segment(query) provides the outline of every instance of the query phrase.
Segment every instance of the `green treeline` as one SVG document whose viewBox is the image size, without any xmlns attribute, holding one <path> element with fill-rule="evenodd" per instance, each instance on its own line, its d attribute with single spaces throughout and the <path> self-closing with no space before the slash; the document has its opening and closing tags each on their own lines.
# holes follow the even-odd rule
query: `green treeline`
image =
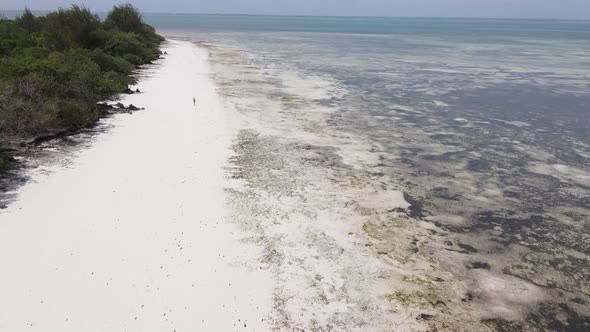
<svg viewBox="0 0 590 332">
<path fill-rule="evenodd" d="M 28 10 L 15 20 L 0 21 L 0 133 L 5 136 L 37 134 L 53 127 L 76 128 L 87 126 L 97 119 L 96 103 L 126 89 L 134 80 L 131 75 L 136 66 L 154 61 L 160 54 L 159 45 L 162 39 L 153 28 L 144 23 L 137 9 L 130 5 L 115 6 L 109 13 L 104 22 L 85 8 L 74 5 L 68 9 L 62 9 L 37 18 Z"/>
<path fill-rule="evenodd" d="M 152 27 L 144 23 L 138 10 L 130 4 L 113 7 L 104 21 L 84 7 L 74 5 L 67 9 L 60 9 L 43 16 L 36 17 L 28 10 L 14 20 L 0 19 L 0 147 L 13 140 L 33 137 L 58 130 L 79 129 L 90 125 L 98 119 L 97 102 L 122 92 L 135 81 L 131 74 L 137 66 L 151 62 L 160 56 L 159 45 L 163 40 Z M 0 171 L 7 165 L 0 155 Z"/>
</svg>

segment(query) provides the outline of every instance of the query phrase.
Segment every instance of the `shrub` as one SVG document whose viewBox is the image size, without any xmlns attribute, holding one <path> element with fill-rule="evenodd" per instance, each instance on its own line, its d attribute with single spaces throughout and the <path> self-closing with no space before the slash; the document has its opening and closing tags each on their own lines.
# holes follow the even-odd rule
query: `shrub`
<svg viewBox="0 0 590 332">
<path fill-rule="evenodd" d="M 98 64 L 101 70 L 105 72 L 110 71 L 114 71 L 122 74 L 129 75 L 133 72 L 134 68 L 134 63 L 131 63 L 123 58 L 110 55 L 106 53 L 100 49 L 94 49 L 90 54 L 91 59 L 97 64 Z"/>
<path fill-rule="evenodd" d="M 143 22 L 137 9 L 130 5 L 115 6 L 104 23 L 86 8 L 74 5 L 66 9 L 60 9 L 44 16 L 35 17 L 28 9 L 15 20 L 0 20 L 0 137 L 22 137 L 61 128 L 78 128 L 87 126 L 98 118 L 96 103 L 117 93 L 123 92 L 129 84 L 135 83 L 132 73 L 135 67 L 156 59 L 160 53 L 159 44 L 163 39 L 156 34 L 154 29 Z"/>
<path fill-rule="evenodd" d="M 101 47 L 101 41 L 95 32 L 101 28 L 101 22 L 97 15 L 92 14 L 88 9 L 73 4 L 69 9 L 63 9 L 61 7 L 58 11 L 47 14 L 44 18 L 40 19 L 45 35 L 46 47 L 57 51 L 80 47 L 85 48 L 90 48 Z"/>
<path fill-rule="evenodd" d="M 130 32 L 117 32 L 107 43 L 105 48 L 110 54 L 119 56 L 123 56 L 127 54 L 132 54 L 137 56 L 141 58 L 141 55 L 146 51 L 145 48 L 146 47 L 140 36 L 134 33 Z"/>
<path fill-rule="evenodd" d="M 31 36 L 27 31 L 20 27 L 13 21 L 0 21 L 0 57 L 10 55 L 13 50 L 18 49 L 34 46 Z"/>
<path fill-rule="evenodd" d="M 19 16 L 16 18 L 16 22 L 18 26 L 24 29 L 28 32 L 30 33 L 38 30 L 38 23 L 35 18 L 34 14 L 27 8 L 25 8 L 24 12 Z"/>
<path fill-rule="evenodd" d="M 123 57 L 125 60 L 137 66 L 143 63 L 143 60 L 139 57 L 137 55 L 131 54 L 125 54 Z"/>
<path fill-rule="evenodd" d="M 30 47 L 21 50 L 18 55 L 24 57 L 31 57 L 35 59 L 42 59 L 47 58 L 47 56 L 51 53 L 48 49 L 40 47 Z"/>
<path fill-rule="evenodd" d="M 60 124 L 65 127 L 71 129 L 78 129 L 86 127 L 95 121 L 98 117 L 98 113 L 95 105 L 87 103 L 86 102 L 74 99 L 63 99 L 58 102 L 58 119 Z"/>
<path fill-rule="evenodd" d="M 99 81 L 98 82 L 96 90 L 98 94 L 106 98 L 111 95 L 123 91 L 130 84 L 135 83 L 135 80 L 126 75 L 118 73 L 114 71 L 110 71 L 103 73 Z"/>
</svg>

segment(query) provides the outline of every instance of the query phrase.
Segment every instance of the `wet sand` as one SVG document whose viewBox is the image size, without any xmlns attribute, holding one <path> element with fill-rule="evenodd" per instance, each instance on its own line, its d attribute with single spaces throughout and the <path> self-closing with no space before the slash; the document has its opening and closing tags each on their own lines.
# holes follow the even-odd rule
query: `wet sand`
<svg viewBox="0 0 590 332">
<path fill-rule="evenodd" d="M 584 195 L 564 201 L 549 199 L 562 195 L 537 175 L 542 171 L 565 179 L 559 186 L 573 188 L 573 181 L 584 182 L 586 169 L 530 162 L 531 172 L 524 171 L 529 159 L 512 147 L 515 143 L 507 135 L 527 135 L 526 130 L 543 126 L 542 122 L 531 125 L 524 119 L 485 111 L 486 103 L 481 104 L 482 112 L 461 113 L 461 109 L 448 106 L 454 101 L 437 96 L 434 88 L 424 88 L 428 97 L 419 96 L 416 73 L 394 68 L 401 73 L 399 86 L 384 85 L 382 97 L 389 89 L 409 94 L 402 104 L 387 103 L 369 94 L 376 80 L 366 79 L 359 70 L 346 77 L 356 82 L 366 80 L 366 89 L 359 89 L 325 72 L 362 64 L 336 60 L 330 70 L 320 71 L 321 56 L 305 57 L 290 48 L 287 52 L 273 52 L 260 42 L 255 51 L 221 39 L 200 43 L 211 50 L 215 78 L 226 101 L 237 109 L 244 124 L 234 147 L 236 155 L 231 161 L 235 177 L 249 184 L 246 189 L 233 192 L 237 219 L 254 233 L 253 240 L 266 249 L 268 266 L 279 277 L 275 297 L 275 324 L 281 328 L 389 331 L 393 325 L 397 331 L 446 330 L 486 331 L 583 330 L 590 326 L 587 295 L 587 255 L 584 251 L 585 221 Z M 537 155 L 555 141 L 543 139 L 545 147 L 521 139 L 519 149 Z M 563 214 L 552 217 L 543 206 L 579 206 L 574 210 L 562 208 Z M 377 63 L 369 74 L 381 75 L 387 63 Z M 309 59 L 312 71 L 296 66 Z M 283 35 L 264 36 L 278 43 Z M 576 188 L 578 193 L 586 192 L 583 186 Z M 411 103 L 425 104 L 418 109 Z M 539 208 L 538 199 L 546 203 Z M 405 61 L 395 65 L 404 68 Z"/>
</svg>

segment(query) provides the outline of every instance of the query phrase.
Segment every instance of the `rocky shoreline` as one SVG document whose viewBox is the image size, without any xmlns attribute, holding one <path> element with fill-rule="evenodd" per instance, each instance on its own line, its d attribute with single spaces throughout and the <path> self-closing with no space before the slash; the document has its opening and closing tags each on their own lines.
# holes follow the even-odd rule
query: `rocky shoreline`
<svg viewBox="0 0 590 332">
<path fill-rule="evenodd" d="M 0 149 L 0 157 L 6 163 L 0 170 L 0 209 L 5 209 L 15 197 L 12 193 L 28 182 L 27 170 L 43 162 L 43 150 L 54 149 L 65 144 L 70 145 L 66 141 L 73 136 L 80 135 L 87 137 L 102 132 L 100 124 L 104 119 L 117 114 L 126 113 L 130 113 L 144 109 L 131 104 L 127 106 L 120 102 L 102 102 L 97 104 L 97 109 L 100 115 L 97 121 L 90 126 L 85 128 L 71 129 L 56 129 L 39 134 L 33 137 L 21 138 L 12 137 L 7 144 Z M 126 94 L 138 93 L 140 89 L 136 89 L 136 91 L 131 93 Z"/>
</svg>

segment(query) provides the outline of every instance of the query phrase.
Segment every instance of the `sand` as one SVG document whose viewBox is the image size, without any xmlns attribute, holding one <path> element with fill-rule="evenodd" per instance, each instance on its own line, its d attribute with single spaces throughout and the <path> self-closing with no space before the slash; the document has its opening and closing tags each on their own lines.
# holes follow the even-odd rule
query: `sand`
<svg viewBox="0 0 590 332">
<path fill-rule="evenodd" d="M 272 284 L 269 271 L 249 268 L 247 262 L 256 258 L 259 253 L 255 246 L 240 240 L 239 228 L 226 218 L 226 203 L 224 167 L 229 156 L 232 135 L 231 116 L 223 106 L 210 75 L 206 51 L 187 42 L 169 41 L 163 49 L 168 52 L 164 59 L 144 70 L 145 75 L 137 86 L 143 93 L 126 96 L 122 102 L 147 108 L 132 114 L 120 114 L 105 120 L 110 129 L 92 138 L 89 147 L 79 150 L 69 163 L 53 165 L 49 171 L 31 172 L 32 180 L 18 190 L 16 201 L 0 213 L 0 331 L 114 331 L 268 330 L 265 318 L 271 310 Z M 197 107 L 193 106 L 192 97 L 197 97 Z"/>
</svg>

